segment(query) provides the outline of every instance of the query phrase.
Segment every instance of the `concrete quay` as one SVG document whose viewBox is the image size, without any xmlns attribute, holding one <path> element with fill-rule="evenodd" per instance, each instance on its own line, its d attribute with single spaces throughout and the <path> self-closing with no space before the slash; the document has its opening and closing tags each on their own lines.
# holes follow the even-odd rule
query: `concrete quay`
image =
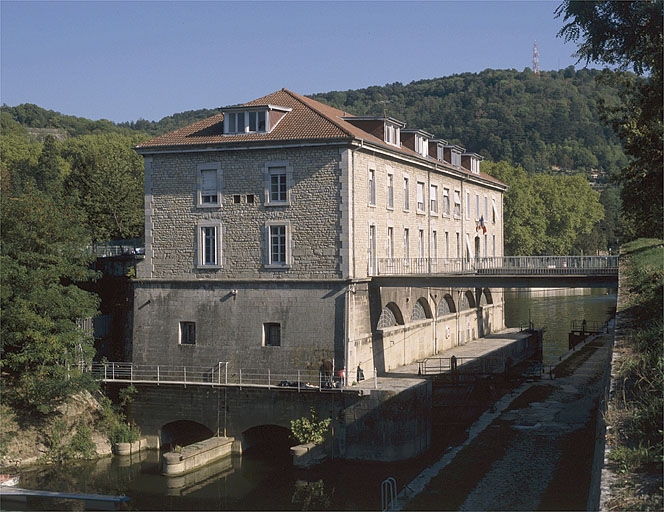
<svg viewBox="0 0 664 512">
<path fill-rule="evenodd" d="M 517 364 L 520 360 L 519 353 L 523 348 L 516 345 L 529 338 L 532 333 L 515 328 L 509 328 L 500 332 L 483 337 L 438 353 L 430 358 L 449 358 L 453 356 L 460 360 L 459 369 L 463 371 L 464 364 L 463 360 L 491 358 L 504 358 L 511 357 Z M 377 385 L 377 389 L 395 391 L 403 390 L 429 379 L 418 374 L 420 363 L 415 362 L 410 364 L 396 368 L 376 377 L 375 382 L 373 376 L 365 374 L 365 380 L 361 381 L 350 389 L 370 390 Z"/>
</svg>

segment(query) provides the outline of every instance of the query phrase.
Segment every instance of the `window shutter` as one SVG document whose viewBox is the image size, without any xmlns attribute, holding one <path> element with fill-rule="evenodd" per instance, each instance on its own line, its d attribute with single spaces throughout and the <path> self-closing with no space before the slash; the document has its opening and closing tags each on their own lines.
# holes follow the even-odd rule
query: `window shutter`
<svg viewBox="0 0 664 512">
<path fill-rule="evenodd" d="M 201 171 L 201 196 L 217 196 L 217 171 L 214 169 L 206 169 Z"/>
</svg>

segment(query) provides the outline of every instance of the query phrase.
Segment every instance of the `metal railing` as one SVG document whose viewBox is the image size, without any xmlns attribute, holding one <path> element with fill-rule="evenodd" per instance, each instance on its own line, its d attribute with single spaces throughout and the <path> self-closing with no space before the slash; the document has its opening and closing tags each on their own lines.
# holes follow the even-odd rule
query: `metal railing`
<svg viewBox="0 0 664 512">
<path fill-rule="evenodd" d="M 608 321 L 597 321 L 575 320 L 570 321 L 570 331 L 577 331 L 591 333 L 608 332 L 609 330 L 608 324 L 609 325 Z"/>
<path fill-rule="evenodd" d="M 397 258 L 380 258 L 376 260 L 375 265 L 370 265 L 370 273 L 375 276 L 382 275 L 438 274 L 442 275 L 455 274 L 518 275 L 618 275 L 618 256 L 504 256 L 468 259 L 464 258 L 417 258 L 413 259 Z"/>
<path fill-rule="evenodd" d="M 437 375 L 445 373 L 452 373 L 455 368 L 458 373 L 463 374 L 478 373 L 482 374 L 493 373 L 502 373 L 505 368 L 506 358 L 500 357 L 488 357 L 430 357 L 418 362 L 418 374 L 423 375 Z"/>
<path fill-rule="evenodd" d="M 98 257 L 109 257 L 125 255 L 145 255 L 145 248 L 144 240 L 139 238 L 135 239 L 131 239 L 119 240 L 95 243 L 89 246 L 88 247 L 89 252 Z"/>
<path fill-rule="evenodd" d="M 342 390 L 345 384 L 337 377 L 325 379 L 318 370 L 294 370 L 290 372 L 273 372 L 269 369 L 244 369 L 233 370 L 227 362 L 219 362 L 217 366 L 209 367 L 187 366 L 151 365 L 134 364 L 127 362 L 92 363 L 90 370 L 94 378 L 108 382 L 118 382 L 164 384 L 199 385 L 216 386 L 278 387 L 293 388 L 299 390 Z"/>
</svg>

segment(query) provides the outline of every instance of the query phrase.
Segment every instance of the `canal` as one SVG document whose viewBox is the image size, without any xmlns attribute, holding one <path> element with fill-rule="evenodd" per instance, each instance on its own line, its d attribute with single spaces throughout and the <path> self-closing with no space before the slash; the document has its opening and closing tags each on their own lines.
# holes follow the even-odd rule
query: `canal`
<svg viewBox="0 0 664 512">
<path fill-rule="evenodd" d="M 27 488 L 101 494 L 127 494 L 131 499 L 128 510 L 381 510 L 381 482 L 388 477 L 394 477 L 399 488 L 408 482 L 438 454 L 428 454 L 415 461 L 388 464 L 330 461 L 309 470 L 291 468 L 289 451 L 283 447 L 270 453 L 252 454 L 224 459 L 183 477 L 167 478 L 160 474 L 159 454 L 152 451 L 131 457 L 116 457 L 61 466 L 39 467 L 21 474 L 21 486 Z M 545 290 L 505 290 L 505 315 L 508 328 L 531 324 L 544 329 L 543 364 L 554 364 L 567 349 L 571 321 L 585 319 L 589 322 L 604 322 L 613 317 L 616 304 L 616 290 L 596 289 L 549 289 Z M 61 510 L 73 510 L 73 503 L 61 503 Z M 53 510 L 54 502 L 43 503 L 43 510 Z M 31 510 L 40 509 L 40 504 L 31 503 Z"/>
</svg>

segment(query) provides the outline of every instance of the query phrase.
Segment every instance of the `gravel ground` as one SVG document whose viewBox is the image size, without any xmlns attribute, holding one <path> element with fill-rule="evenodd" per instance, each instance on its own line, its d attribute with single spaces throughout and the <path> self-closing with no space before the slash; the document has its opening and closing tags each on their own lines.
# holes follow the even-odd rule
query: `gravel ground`
<svg viewBox="0 0 664 512">
<path fill-rule="evenodd" d="M 598 404 L 605 391 L 605 377 L 611 352 L 611 336 L 605 335 L 596 338 L 571 355 L 564 364 L 570 370 L 565 372 L 561 365 L 557 372 L 568 374 L 551 380 L 547 378 L 523 386 L 512 396 L 507 395 L 492 413 L 486 413 L 471 429 L 471 435 L 466 443 L 449 453 L 411 482 L 399 496 L 397 508 L 412 510 L 587 510 L 596 436 Z"/>
</svg>

